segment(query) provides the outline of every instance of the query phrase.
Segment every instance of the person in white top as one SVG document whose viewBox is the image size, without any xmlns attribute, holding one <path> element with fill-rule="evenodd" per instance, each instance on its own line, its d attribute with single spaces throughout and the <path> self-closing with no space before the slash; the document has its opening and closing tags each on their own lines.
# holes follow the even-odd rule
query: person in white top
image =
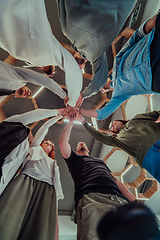
<svg viewBox="0 0 160 240">
<path fill-rule="evenodd" d="M 27 155 L 28 155 L 30 147 L 29 142 L 30 139 L 27 138 L 22 142 L 15 148 L 5 157 L 4 162 L 2 168 L 2 176 L 0 180 L 0 195 L 1 195 L 6 187 L 17 171 L 20 166 L 23 162 Z M 37 109 L 32 111 L 24 113 L 25 114 L 14 115 L 4 120 L 6 121 L 3 122 L 14 123 L 19 122 L 23 124 L 25 126 L 29 124 L 30 123 L 38 121 L 46 118 L 55 116 L 63 112 L 63 110 L 59 109 L 58 110 L 42 109 Z M 48 129 L 44 127 L 50 126 L 48 124 L 53 123 L 53 120 L 45 123 L 43 127 L 42 126 L 40 131 L 44 131 L 44 134 L 46 134 L 48 130 Z M 34 143 L 36 138 L 34 138 Z M 2 150 L 1 148 L 0 153 Z M 59 118 L 59 117 L 60 116 L 56 117 Z"/>
<path fill-rule="evenodd" d="M 58 240 L 58 230 L 57 207 L 57 200 L 64 198 L 60 180 L 59 171 L 55 157 L 55 148 L 53 143 L 48 140 L 42 141 L 47 133 L 49 128 L 60 119 L 63 117 L 59 115 L 46 121 L 38 131 L 33 139 L 30 148 L 27 140 L 23 141 L 23 143 L 19 145 L 15 152 L 12 152 L 8 159 L 12 157 L 12 160 L 17 157 L 21 157 L 21 161 L 29 152 L 29 156 L 25 159 L 22 170 L 18 177 L 14 178 L 7 187 L 0 198 L 0 209 L 1 214 L 0 223 L 0 238 L 5 240 L 30 239 L 38 240 L 42 239 L 49 240 Z M 41 116 L 46 117 L 52 116 L 62 112 L 61 110 L 52 110 L 38 109 L 30 112 L 8 118 L 7 121 L 17 122 L 17 120 L 21 122 L 25 125 L 29 122 L 37 119 Z"/>
<path fill-rule="evenodd" d="M 1 89 L 10 90 L 18 90 L 14 93 L 15 97 L 21 96 L 19 96 L 19 92 L 23 87 L 24 93 L 21 95 L 26 95 L 23 97 L 26 97 L 30 96 L 30 93 L 27 86 L 24 86 L 28 83 L 27 82 L 43 86 L 47 88 L 54 93 L 64 100 L 65 104 L 68 98 L 62 88 L 53 80 L 44 75 L 34 71 L 20 67 L 16 67 L 1 61 L 0 62 L 0 102 L 7 96 L 5 95 L 1 95 Z M 27 95 L 26 93 L 27 90 Z"/>
<path fill-rule="evenodd" d="M 44 0 L 2 0 L 0 3 L 0 47 L 5 50 L 15 58 L 20 60 L 29 62 L 33 66 L 42 67 L 51 65 L 58 66 L 65 71 L 65 79 L 68 92 L 69 101 L 68 104 L 73 107 L 74 107 L 79 96 L 81 91 L 83 78 L 82 77 L 82 72 L 76 61 L 72 55 L 65 49 L 62 46 L 54 36 L 51 29 L 47 16 L 46 11 Z"/>
</svg>

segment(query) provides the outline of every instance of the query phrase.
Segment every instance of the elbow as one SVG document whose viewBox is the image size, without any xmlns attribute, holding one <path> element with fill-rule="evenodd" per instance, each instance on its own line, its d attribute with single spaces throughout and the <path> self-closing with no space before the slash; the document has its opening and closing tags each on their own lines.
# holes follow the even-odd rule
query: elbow
<svg viewBox="0 0 160 240">
<path fill-rule="evenodd" d="M 60 137 L 59 141 L 59 145 L 60 147 L 65 144 L 63 138 Z"/>
</svg>

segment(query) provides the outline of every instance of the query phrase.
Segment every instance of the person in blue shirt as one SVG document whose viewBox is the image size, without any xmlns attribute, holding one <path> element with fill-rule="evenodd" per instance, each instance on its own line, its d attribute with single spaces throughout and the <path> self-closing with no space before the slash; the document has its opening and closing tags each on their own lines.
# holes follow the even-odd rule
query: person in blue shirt
<svg viewBox="0 0 160 240">
<path fill-rule="evenodd" d="M 160 93 L 160 84 L 158 81 L 159 73 L 160 69 L 159 65 L 160 55 L 158 50 L 160 47 L 160 14 L 158 11 L 158 14 L 148 20 L 141 26 L 135 32 L 132 36 L 127 42 L 115 58 L 114 63 L 111 82 L 111 87 L 113 87 L 113 93 L 110 102 L 106 104 L 103 108 L 99 110 L 87 109 L 80 109 L 81 114 L 88 116 L 97 118 L 99 120 L 105 119 L 109 117 L 123 102 L 129 98 L 134 95 L 145 94 Z"/>
</svg>

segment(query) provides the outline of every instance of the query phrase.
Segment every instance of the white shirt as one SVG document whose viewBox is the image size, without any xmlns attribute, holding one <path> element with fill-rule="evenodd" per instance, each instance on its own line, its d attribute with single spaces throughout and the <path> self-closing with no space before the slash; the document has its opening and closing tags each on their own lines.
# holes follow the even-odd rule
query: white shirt
<svg viewBox="0 0 160 240">
<path fill-rule="evenodd" d="M 24 173 L 40 181 L 43 181 L 49 183 L 50 185 L 54 185 L 56 192 L 57 200 L 62 199 L 64 198 L 60 180 L 59 172 L 59 168 L 56 161 L 47 156 L 40 144 L 44 138 L 48 131 L 48 128 L 54 124 L 57 120 L 61 118 L 61 115 L 60 117 L 56 117 L 51 119 L 43 124 L 43 126 L 39 129 L 34 138 L 32 142 L 31 147 L 29 150 L 29 155 L 26 159 L 24 163 L 24 168 L 21 173 Z"/>
<path fill-rule="evenodd" d="M 53 80 L 44 75 L 34 71 L 20 67 L 16 67 L 6 63 L 0 61 L 0 88 L 10 90 L 16 90 L 24 86 L 29 82 L 37 85 L 41 85 L 47 88 L 56 94 L 61 98 L 65 98 L 66 94 L 60 86 Z M 5 97 L 7 96 L 0 96 L 0 103 Z"/>
<path fill-rule="evenodd" d="M 75 106 L 76 100 L 78 99 L 82 86 L 82 73 L 77 63 L 71 54 L 65 49 L 61 45 L 53 35 L 50 25 L 47 18 L 44 0 L 0 0 L 0 46 L 7 51 L 14 57 L 21 60 L 26 61 L 36 66 L 43 67 L 41 66 L 53 65 L 58 66 L 65 71 L 65 76 L 66 84 L 68 92 L 70 106 Z"/>
<path fill-rule="evenodd" d="M 28 138 L 27 138 L 13 150 L 12 151 L 5 159 L 5 161 L 2 167 L 2 176 L 0 182 L 0 196 L 4 190 L 17 171 L 20 166 L 23 162 L 27 156 L 29 152 L 29 148 Z M 26 125 L 33 122 L 40 120 L 57 115 L 58 114 L 57 110 L 39 109 L 37 109 L 32 111 L 24 113 L 25 114 L 15 115 L 10 117 L 5 120 L 5 121 L 10 122 L 20 122 L 24 124 L 22 125 Z M 47 128 L 45 132 L 47 133 Z"/>
</svg>

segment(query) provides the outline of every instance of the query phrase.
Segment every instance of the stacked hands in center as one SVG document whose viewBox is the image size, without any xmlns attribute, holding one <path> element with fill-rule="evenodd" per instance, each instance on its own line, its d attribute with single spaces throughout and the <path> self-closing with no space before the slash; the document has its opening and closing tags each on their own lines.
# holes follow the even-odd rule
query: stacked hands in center
<svg viewBox="0 0 160 240">
<path fill-rule="evenodd" d="M 68 105 L 67 107 L 62 109 L 58 109 L 58 113 L 64 117 L 66 117 L 70 120 L 68 121 L 72 121 L 76 120 L 80 122 L 83 122 L 84 120 L 83 116 L 79 113 L 81 113 L 80 108 L 76 107 L 72 107 Z"/>
</svg>

